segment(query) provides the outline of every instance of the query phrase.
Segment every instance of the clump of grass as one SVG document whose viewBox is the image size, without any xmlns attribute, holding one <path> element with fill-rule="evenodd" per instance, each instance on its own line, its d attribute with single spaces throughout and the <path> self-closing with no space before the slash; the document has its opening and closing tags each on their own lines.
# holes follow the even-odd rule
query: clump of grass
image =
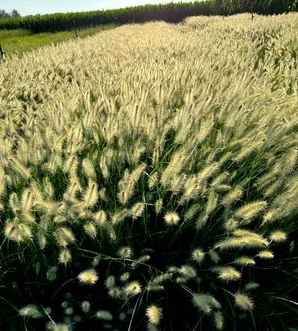
<svg viewBox="0 0 298 331">
<path fill-rule="evenodd" d="M 298 61 L 293 56 L 298 26 L 297 14 L 272 18 L 256 17 L 253 26 L 246 14 L 222 20 L 217 18 L 196 18 L 178 26 L 159 23 L 123 27 L 82 40 L 72 41 L 25 55 L 21 60 L 13 58 L 0 67 L 0 187 L 1 253 L 0 298 L 6 330 L 13 329 L 10 317 L 17 310 L 21 319 L 36 329 L 63 330 L 82 330 L 91 324 L 93 329 L 108 330 L 139 329 L 146 330 L 193 330 L 200 318 L 204 329 L 210 325 L 218 330 L 240 328 L 244 322 L 247 330 L 269 328 L 262 317 L 276 311 L 291 316 L 291 309 L 275 308 L 274 298 L 286 296 L 283 301 L 289 303 L 296 283 L 290 272 L 297 267 L 294 256 L 296 247 L 298 185 L 297 152 L 298 145 L 297 88 Z M 289 278 L 286 283 L 280 275 L 285 269 Z M 264 40 L 272 46 L 260 50 Z"/>
</svg>

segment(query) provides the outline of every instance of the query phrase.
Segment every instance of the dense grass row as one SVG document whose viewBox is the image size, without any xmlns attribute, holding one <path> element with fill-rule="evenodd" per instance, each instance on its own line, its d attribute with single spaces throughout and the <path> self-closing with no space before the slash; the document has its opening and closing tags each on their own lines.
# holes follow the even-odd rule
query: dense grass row
<svg viewBox="0 0 298 331">
<path fill-rule="evenodd" d="M 75 13 L 42 15 L 3 19 L 0 19 L 0 29 L 28 29 L 34 32 L 61 31 L 83 27 L 87 27 L 105 24 L 115 24 L 138 23 L 160 20 L 173 23 L 180 22 L 187 17 L 192 16 L 205 15 L 209 16 L 214 15 L 226 15 L 251 11 L 264 14 L 268 14 L 281 13 L 297 9 L 298 4 L 296 0 L 201 0 L 191 2 L 172 3 L 161 5 L 148 5 L 112 10 Z"/>
<path fill-rule="evenodd" d="M 0 328 L 5 331 L 36 330 L 162 330 L 166 331 L 215 330 L 267 330 L 286 331 L 298 325 L 297 295 L 298 171 L 298 83 L 298 15 L 291 14 L 277 17 L 257 17 L 253 23 L 247 14 L 224 19 L 200 17 L 188 19 L 182 26 L 156 23 L 120 27 L 89 38 L 40 49 L 0 65 L 0 268 Z"/>
</svg>

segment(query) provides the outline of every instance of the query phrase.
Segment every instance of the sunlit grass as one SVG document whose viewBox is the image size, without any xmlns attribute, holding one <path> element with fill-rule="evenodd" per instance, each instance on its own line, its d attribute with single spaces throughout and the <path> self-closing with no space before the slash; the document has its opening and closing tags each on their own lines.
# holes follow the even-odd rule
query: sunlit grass
<svg viewBox="0 0 298 331">
<path fill-rule="evenodd" d="M 11 330 L 13 324 L 25 325 L 23 329 L 44 330 L 46 323 L 49 330 L 96 330 L 168 330 L 181 331 L 198 329 L 223 330 L 284 330 L 297 325 L 297 306 L 295 300 L 297 273 L 298 125 L 298 87 L 297 80 L 298 14 L 273 17 L 256 16 L 253 23 L 248 14 L 227 18 L 192 17 L 179 26 L 160 23 L 124 26 L 89 37 L 44 47 L 19 57 L 13 56 L 0 66 L 0 257 L 1 265 L 0 284 L 0 317 L 4 322 L 4 330 Z"/>
</svg>

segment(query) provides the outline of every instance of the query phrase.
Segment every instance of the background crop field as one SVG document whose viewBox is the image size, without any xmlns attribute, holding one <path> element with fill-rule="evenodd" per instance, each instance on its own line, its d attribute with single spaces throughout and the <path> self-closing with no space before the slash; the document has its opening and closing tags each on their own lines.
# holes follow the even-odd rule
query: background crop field
<svg viewBox="0 0 298 331">
<path fill-rule="evenodd" d="M 84 12 L 72 13 L 61 13 L 45 15 L 26 16 L 22 17 L 0 19 L 0 29 L 26 29 L 37 33 L 44 32 L 63 31 L 86 27 L 110 24 L 117 24 L 142 23 L 150 21 L 165 21 L 171 23 L 175 23 L 182 22 L 186 17 L 193 16 L 232 15 L 232 14 L 248 12 L 268 15 L 277 14 L 298 10 L 298 2 L 295 0 L 196 0 L 192 2 L 179 2 L 150 5 L 146 5 L 108 10 Z"/>
<path fill-rule="evenodd" d="M 107 29 L 115 27 L 111 25 L 106 25 L 92 28 L 88 28 L 70 31 L 64 31 L 53 33 L 33 33 L 29 30 L 0 30 L 0 44 L 4 50 L 7 56 L 14 54 L 22 55 L 26 51 L 30 51 L 37 48 L 47 45 L 51 44 L 55 44 L 64 41 L 78 37 L 81 38 L 86 37 Z"/>
<path fill-rule="evenodd" d="M 228 17 L 192 17 L 177 25 L 160 22 L 123 26 L 82 39 L 69 41 L 12 57 L 0 67 L 0 330 L 47 330 L 62 331 L 79 330 L 180 331 L 201 330 L 290 331 L 298 327 L 297 291 L 298 179 L 298 14 L 269 17 L 242 15 Z"/>
</svg>

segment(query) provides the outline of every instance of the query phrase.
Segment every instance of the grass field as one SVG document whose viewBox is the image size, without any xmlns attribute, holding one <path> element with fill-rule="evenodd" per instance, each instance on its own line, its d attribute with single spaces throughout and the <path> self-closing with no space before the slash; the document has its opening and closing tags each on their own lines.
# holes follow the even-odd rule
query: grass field
<svg viewBox="0 0 298 331">
<path fill-rule="evenodd" d="M 66 31 L 51 33 L 33 33 L 28 30 L 0 30 L 0 44 L 3 48 L 8 56 L 15 54 L 22 55 L 25 51 L 30 51 L 43 46 L 54 44 L 72 39 L 77 37 L 82 38 L 93 35 L 97 33 L 115 27 L 112 25 L 108 25 L 91 28 L 80 29 L 76 31 Z"/>
<path fill-rule="evenodd" d="M 298 328 L 298 241 L 298 79 L 298 14 L 269 17 L 241 15 L 229 17 L 191 17 L 181 24 L 152 23 L 123 26 L 82 39 L 69 41 L 12 57 L 0 67 L 0 329 L 7 331 L 71 330 L 188 331 L 195 330 L 292 331 Z"/>
</svg>

